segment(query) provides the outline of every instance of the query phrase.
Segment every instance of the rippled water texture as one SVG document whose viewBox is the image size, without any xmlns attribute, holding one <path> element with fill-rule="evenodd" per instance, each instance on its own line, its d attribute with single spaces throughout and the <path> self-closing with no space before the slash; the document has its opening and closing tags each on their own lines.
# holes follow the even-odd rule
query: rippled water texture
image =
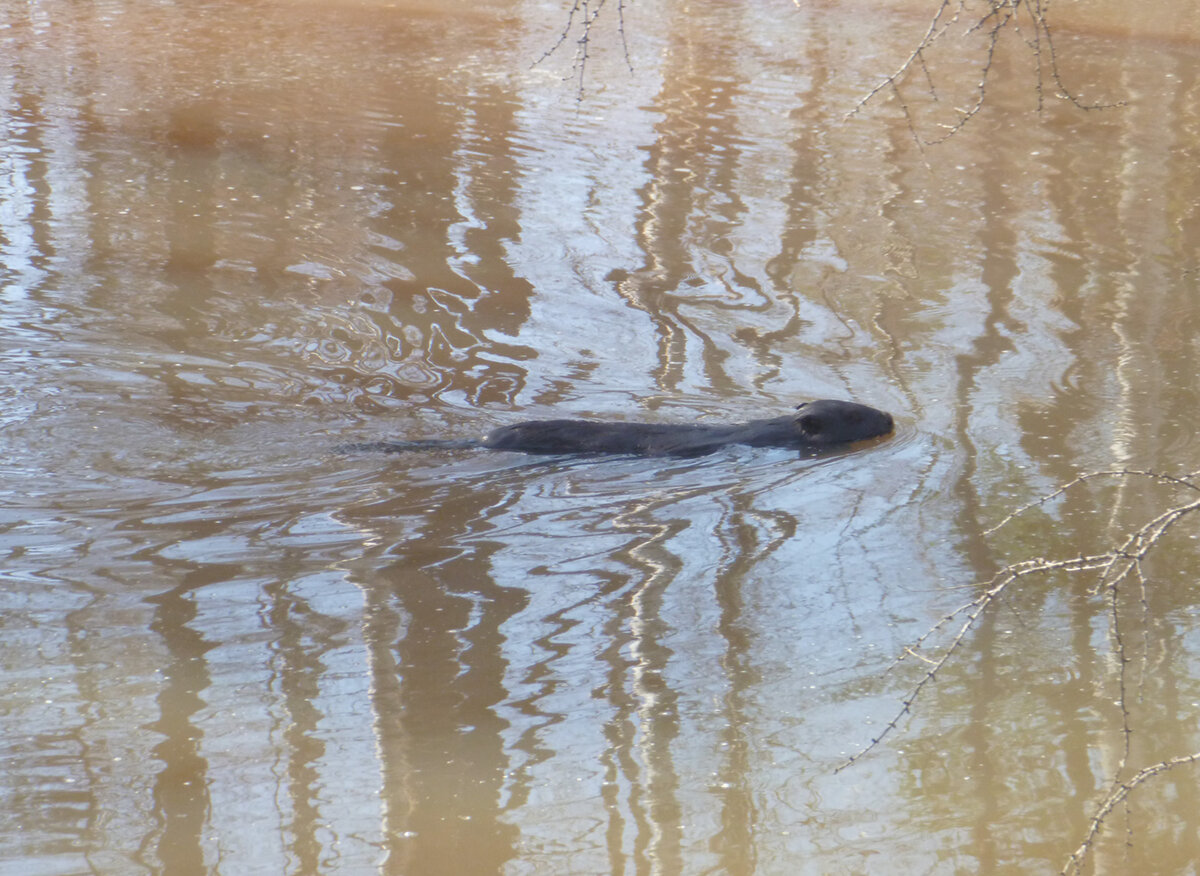
<svg viewBox="0 0 1200 876">
<path fill-rule="evenodd" d="M 998 40 L 982 111 L 949 142 L 925 146 L 974 103 L 989 27 L 965 34 L 969 6 L 916 74 L 846 117 L 914 49 L 937 3 L 632 2 L 600 6 L 583 71 L 571 65 L 581 31 L 564 2 L 0 2 L 0 872 L 18 874 L 1055 873 L 1083 839 L 1112 782 L 1200 748 L 1196 525 L 1184 514 L 1137 575 L 1098 593 L 1095 572 L 1024 576 L 983 614 L 906 716 L 899 713 L 931 663 L 891 660 L 1011 562 L 1099 553 L 1166 507 L 1194 501 L 1194 487 L 1139 478 L 1098 477 L 990 532 L 1008 513 L 1089 469 L 1200 470 L 1196 424 L 1200 262 L 1200 53 L 1192 4 L 1139 4 L 1134 32 L 1123 4 L 1051 11 L 1057 72 L 1092 111 L 1057 98 L 1045 35 L 1027 21 Z M 335 454 L 339 442 L 476 436 L 499 425 L 550 415 L 713 423 L 777 415 L 812 397 L 849 398 L 891 411 L 899 424 L 892 439 L 821 459 L 739 447 L 699 459 L 547 458 L 464 450 Z M 1101 873 L 1181 873 L 1200 857 L 1196 768 L 1184 765 L 1141 784 L 1109 816 L 1084 866 Z M 965 617 L 927 641 L 922 658 L 935 661 Z M 892 733 L 847 768 L 837 770 L 901 715 Z M 1032 41 L 1043 46 L 1041 111 Z"/>
</svg>

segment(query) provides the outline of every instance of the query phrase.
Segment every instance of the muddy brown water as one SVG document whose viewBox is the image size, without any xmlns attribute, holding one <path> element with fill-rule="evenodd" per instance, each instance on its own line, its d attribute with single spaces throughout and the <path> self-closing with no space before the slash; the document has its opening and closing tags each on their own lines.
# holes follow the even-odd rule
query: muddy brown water
<svg viewBox="0 0 1200 876">
<path fill-rule="evenodd" d="M 933 11 L 918 4 L 643 2 L 625 8 L 623 52 L 614 3 L 599 9 L 582 83 L 571 66 L 580 21 L 548 59 L 568 17 L 562 3 L 44 2 L 0 4 L 0 871 L 6 874 L 1055 873 L 1081 841 L 1112 783 L 1200 748 L 1196 525 L 1185 516 L 1113 595 L 1092 573 L 1024 576 L 984 614 L 889 736 L 843 770 L 898 714 L 928 663 L 891 661 L 1010 562 L 1098 553 L 1195 490 L 1140 478 L 1099 478 L 988 533 L 1007 514 L 1083 472 L 1127 467 L 1180 474 L 1200 470 L 1196 432 L 1200 259 L 1200 29 L 1190 4 L 1052 9 L 1057 66 L 1084 101 L 1125 105 L 1087 111 L 1055 97 L 1049 73 L 1038 113 L 1035 62 L 1018 38 L 1000 39 L 982 113 L 946 144 L 918 147 L 901 105 L 927 140 L 974 102 L 984 43 L 957 23 L 929 60 L 937 102 L 918 78 L 846 119 L 854 104 L 910 53 Z M 810 397 L 853 398 L 896 414 L 892 439 L 820 460 L 741 447 L 698 460 L 530 458 L 502 453 L 333 454 L 341 441 L 471 436 L 516 420 L 554 415 L 711 422 L 773 416 Z M 1182 766 L 1140 784 L 1109 816 L 1084 865 L 1086 872 L 1188 872 L 1200 855 L 1196 767 Z"/>
</svg>

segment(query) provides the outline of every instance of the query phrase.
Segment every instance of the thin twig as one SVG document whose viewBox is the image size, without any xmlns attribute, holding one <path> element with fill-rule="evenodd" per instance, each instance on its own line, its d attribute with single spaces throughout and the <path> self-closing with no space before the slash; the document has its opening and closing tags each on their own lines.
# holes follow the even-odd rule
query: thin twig
<svg viewBox="0 0 1200 876">
<path fill-rule="evenodd" d="M 984 33 L 986 48 L 973 103 L 969 106 L 957 108 L 957 120 L 939 125 L 945 132 L 939 137 L 927 139 L 920 136 L 911 108 L 901 100 L 901 108 L 915 141 L 922 148 L 942 142 L 958 132 L 981 111 L 986 101 L 989 80 L 993 72 L 999 40 L 1005 30 L 1012 28 L 1034 57 L 1036 106 L 1040 113 L 1044 106 L 1044 85 L 1048 74 L 1055 86 L 1055 94 L 1080 109 L 1089 110 L 1120 106 L 1124 103 L 1086 103 L 1064 83 L 1049 22 L 1047 0 L 984 0 L 984 9 L 977 19 L 965 29 L 963 37 Z M 862 97 L 847 114 L 847 118 L 856 115 L 882 92 L 888 90 L 899 98 L 901 84 L 919 71 L 924 78 L 926 91 L 933 102 L 939 101 L 928 62 L 929 53 L 965 14 L 968 0 L 942 0 L 922 37 L 903 63 Z M 1028 23 L 1022 25 L 1022 12 Z"/>
<path fill-rule="evenodd" d="M 1062 869 L 1079 871 L 1105 818 L 1118 805 L 1125 804 L 1132 788 L 1168 769 L 1200 760 L 1200 753 L 1145 767 L 1126 783 L 1118 779 L 1130 762 L 1134 729 L 1130 708 L 1127 635 L 1122 619 L 1122 585 L 1132 578 L 1136 583 L 1135 594 L 1141 608 L 1144 629 L 1149 615 L 1148 585 L 1144 568 L 1144 560 L 1176 525 L 1200 509 L 1200 498 L 1169 507 L 1130 531 L 1107 552 L 1056 559 L 1039 557 L 1009 564 L 984 584 L 976 597 L 943 616 L 899 653 L 888 670 L 911 657 L 925 664 L 925 669 L 881 732 L 835 769 L 836 773 L 858 762 L 898 729 L 902 721 L 911 714 L 918 699 L 963 645 L 975 624 L 1011 587 L 1029 576 L 1056 573 L 1098 572 L 1088 594 L 1106 599 L 1113 649 L 1118 661 L 1117 682 L 1117 704 L 1121 713 L 1122 751 L 1111 787 L 1090 823 L 1088 833 Z M 1114 477 L 1143 479 L 1172 488 L 1200 493 L 1200 471 L 1178 476 L 1149 470 L 1113 469 L 1085 473 L 1011 512 L 984 534 L 992 534 L 1016 518 L 1094 479 Z M 931 638 L 958 620 L 958 625 L 939 653 L 929 654 L 924 651 Z M 1147 632 L 1142 634 L 1145 649 Z"/>
<path fill-rule="evenodd" d="M 1192 754 L 1163 761 L 1144 768 L 1126 782 L 1114 781 L 1108 793 L 1090 822 L 1086 836 L 1077 848 L 1072 852 L 1060 873 L 1065 875 L 1068 871 L 1081 872 L 1082 866 L 1106 818 L 1118 804 L 1124 802 L 1136 787 L 1159 774 L 1184 765 L 1200 762 L 1200 751 Z"/>
<path fill-rule="evenodd" d="M 569 74 L 563 77 L 564 81 L 573 77 L 577 79 L 577 100 L 582 101 L 585 89 L 585 77 L 587 65 L 592 56 L 591 49 L 593 28 L 609 0 L 574 0 L 567 14 L 567 20 L 557 39 L 531 66 L 536 66 L 556 53 L 577 29 L 579 33 L 575 40 L 576 48 Z M 625 12 L 631 0 L 617 0 L 617 30 L 621 42 L 624 60 L 631 73 L 633 69 L 625 26 Z"/>
</svg>

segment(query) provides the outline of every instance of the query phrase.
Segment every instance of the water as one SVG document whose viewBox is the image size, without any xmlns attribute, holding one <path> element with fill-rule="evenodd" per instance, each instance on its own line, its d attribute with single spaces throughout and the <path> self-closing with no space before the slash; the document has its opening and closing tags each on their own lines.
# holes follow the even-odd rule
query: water
<svg viewBox="0 0 1200 876">
<path fill-rule="evenodd" d="M 1197 750 L 1196 526 L 1186 516 L 1112 598 L 1093 573 L 1029 576 L 984 614 L 893 733 L 845 768 L 896 717 L 927 664 L 891 661 L 1010 562 L 1099 552 L 1194 490 L 1141 477 L 1098 477 L 988 533 L 1012 511 L 1090 469 L 1195 470 L 1198 179 L 1195 14 L 1163 3 L 1131 25 L 1115 10 L 1055 12 L 1055 47 L 1064 80 L 1090 100 L 1127 105 L 1089 112 L 1049 96 L 1038 114 L 1035 67 L 1020 42 L 1000 42 L 983 111 L 947 143 L 921 148 L 894 97 L 846 113 L 909 53 L 927 25 L 926 9 L 650 2 L 625 9 L 626 59 L 612 6 L 595 21 L 581 96 L 572 34 L 552 56 L 567 13 L 555 3 L 0 3 L 0 765 L 0 873 L 730 873 L 1053 872 L 1066 864 L 1115 777 Z M 900 425 L 891 440 L 827 459 L 736 447 L 698 460 L 533 458 L 502 453 L 335 454 L 339 442 L 476 436 L 496 426 L 545 415 L 718 422 L 776 415 L 810 397 L 850 398 L 892 411 Z M 1085 865 L 1096 872 L 1184 872 L 1198 856 L 1194 768 L 1184 766 L 1144 783 L 1110 816 Z M 922 137 L 972 102 L 981 43 L 952 33 L 930 57 L 938 103 L 913 79 L 900 92 Z"/>
</svg>

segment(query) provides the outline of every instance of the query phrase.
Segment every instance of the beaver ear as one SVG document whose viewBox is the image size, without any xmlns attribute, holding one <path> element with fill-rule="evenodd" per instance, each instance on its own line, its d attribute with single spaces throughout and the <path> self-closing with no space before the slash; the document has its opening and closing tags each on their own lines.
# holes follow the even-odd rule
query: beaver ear
<svg viewBox="0 0 1200 876">
<path fill-rule="evenodd" d="M 802 402 L 795 407 L 796 410 L 801 410 L 809 404 L 809 402 Z"/>
</svg>

